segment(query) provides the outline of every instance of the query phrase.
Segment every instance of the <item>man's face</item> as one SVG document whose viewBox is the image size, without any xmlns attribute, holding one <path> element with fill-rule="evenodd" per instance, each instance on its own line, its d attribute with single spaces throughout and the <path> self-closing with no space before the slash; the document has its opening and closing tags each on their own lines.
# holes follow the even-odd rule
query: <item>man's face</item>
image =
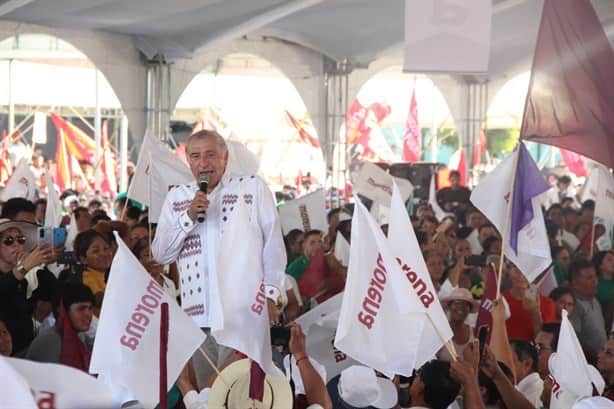
<svg viewBox="0 0 614 409">
<path fill-rule="evenodd" d="M 592 267 L 587 267 L 582 269 L 578 275 L 573 280 L 571 284 L 573 289 L 578 293 L 583 296 L 588 297 L 592 297 L 596 294 L 597 288 L 598 283 L 596 273 Z"/>
<path fill-rule="evenodd" d="M 548 219 L 554 221 L 558 226 L 562 228 L 563 226 L 563 219 L 562 212 L 560 208 L 552 208 L 548 213 Z"/>
<path fill-rule="evenodd" d="M 84 302 L 80 302 L 71 304 L 69 308 L 68 315 L 70 321 L 75 331 L 80 332 L 85 332 L 89 330 L 92 319 L 93 311 L 93 304 L 88 301 Z"/>
<path fill-rule="evenodd" d="M 525 378 L 525 377 L 531 373 L 532 359 L 528 358 L 523 361 L 520 360 L 514 348 L 512 348 L 512 353 L 513 363 L 517 380 L 518 382 Z"/>
<path fill-rule="evenodd" d="M 303 247 L 304 239 L 304 235 L 302 232 L 301 234 L 297 234 L 294 239 L 294 241 L 289 244 L 289 250 L 292 254 L 296 255 L 300 255 Z"/>
<path fill-rule="evenodd" d="M 602 351 L 598 354 L 597 367 L 602 373 L 606 374 L 610 374 L 614 373 L 614 339 L 609 339 L 606 343 Z"/>
<path fill-rule="evenodd" d="M 318 251 L 322 249 L 322 239 L 321 235 L 317 234 L 311 234 L 305 238 L 303 245 L 303 253 L 307 259 L 311 259 L 316 255 Z"/>
<path fill-rule="evenodd" d="M 82 232 L 87 230 L 91 228 L 91 221 L 92 217 L 90 213 L 84 210 L 80 210 L 75 216 L 77 218 L 76 222 L 77 226 L 77 230 L 78 232 Z"/>
<path fill-rule="evenodd" d="M 553 352 L 552 342 L 554 337 L 553 334 L 541 331 L 537 335 L 535 339 L 535 344 L 538 350 L 538 371 L 543 378 L 549 374 L 548 360 Z"/>
<path fill-rule="evenodd" d="M 191 171 L 197 182 L 201 172 L 205 172 L 209 177 L 209 189 L 215 188 L 223 176 L 228 160 L 228 155 L 213 136 L 204 138 L 191 140 L 186 149 L 188 156 L 188 160 Z"/>
<path fill-rule="evenodd" d="M 496 237 L 497 235 L 496 230 L 492 227 L 488 226 L 490 227 L 485 227 L 480 230 L 479 232 L 478 239 L 480 243 L 484 243 L 485 240 L 489 237 Z"/>
</svg>

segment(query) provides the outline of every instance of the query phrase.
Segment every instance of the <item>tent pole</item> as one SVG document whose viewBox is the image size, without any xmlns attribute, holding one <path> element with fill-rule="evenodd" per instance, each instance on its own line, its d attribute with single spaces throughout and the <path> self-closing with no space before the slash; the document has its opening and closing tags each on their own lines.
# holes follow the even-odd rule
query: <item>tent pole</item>
<svg viewBox="0 0 614 409">
<path fill-rule="evenodd" d="M 125 114 L 121 116 L 120 135 L 120 192 L 127 191 L 128 185 L 127 164 L 128 160 L 128 120 Z"/>
</svg>

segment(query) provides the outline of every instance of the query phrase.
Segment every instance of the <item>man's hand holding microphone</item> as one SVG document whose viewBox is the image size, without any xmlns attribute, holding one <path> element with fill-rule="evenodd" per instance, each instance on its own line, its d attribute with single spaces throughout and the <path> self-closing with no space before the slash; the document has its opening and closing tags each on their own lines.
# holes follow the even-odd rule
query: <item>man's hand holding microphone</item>
<svg viewBox="0 0 614 409">
<path fill-rule="evenodd" d="M 210 203 L 207 197 L 207 192 L 209 181 L 209 175 L 204 172 L 200 172 L 198 180 L 199 186 L 199 190 L 196 192 L 188 210 L 188 215 L 193 221 L 197 221 L 200 223 L 204 222 L 207 210 Z"/>
</svg>

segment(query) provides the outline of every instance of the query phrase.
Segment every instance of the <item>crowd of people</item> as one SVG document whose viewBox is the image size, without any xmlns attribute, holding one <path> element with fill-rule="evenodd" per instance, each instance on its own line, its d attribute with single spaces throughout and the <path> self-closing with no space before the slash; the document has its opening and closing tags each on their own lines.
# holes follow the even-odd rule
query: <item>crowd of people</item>
<svg viewBox="0 0 614 409">
<path fill-rule="evenodd" d="M 264 271 L 273 328 L 291 328 L 285 341 L 273 347 L 273 360 L 292 382 L 294 407 L 345 408 L 349 407 L 404 408 L 490 407 L 513 408 L 549 408 L 552 388 L 548 358 L 556 351 L 563 309 L 567 311 L 588 362 L 598 368 L 606 382 L 603 397 L 614 400 L 614 339 L 610 339 L 614 314 L 614 251 L 595 245 L 593 225 L 594 201 L 580 201 L 567 176 L 560 177 L 544 198 L 543 206 L 554 265 L 532 284 L 515 265 L 504 261 L 500 306 L 503 312 L 513 359 L 512 365 L 498 361 L 488 345 L 480 345 L 475 331 L 476 313 L 487 284 L 487 265 L 499 263 L 502 242 L 500 233 L 470 201 L 470 190 L 459 185 L 459 174 L 450 172 L 450 187 L 438 191 L 438 205 L 447 215 L 438 218 L 431 204 L 425 201 L 414 206 L 411 219 L 428 271 L 449 318 L 457 360 L 444 348 L 410 378 L 398 377 L 389 379 L 369 368 L 354 365 L 328 380 L 321 364 L 307 354 L 305 331 L 294 320 L 342 291 L 348 271 L 347 261 L 335 253 L 336 240 L 346 240 L 351 247 L 352 205 L 329 210 L 327 231 L 291 230 L 278 244 L 274 235 L 282 236 L 274 215 L 265 214 L 268 201 L 257 182 L 242 189 L 254 189 L 254 200 L 265 200 L 264 210 L 259 209 L 259 222 L 271 229 L 263 247 L 272 259 L 280 257 L 277 246 L 286 247 L 281 283 L 276 294 L 273 273 Z M 38 238 L 38 226 L 44 222 L 46 199 L 32 201 L 17 197 L 4 201 L 0 215 L 0 354 L 42 362 L 61 363 L 87 372 L 111 263 L 117 247 L 114 231 L 121 237 L 154 280 L 179 303 L 197 305 L 182 289 L 191 288 L 183 281 L 192 259 L 178 256 L 183 242 L 194 235 L 191 225 L 202 210 L 212 210 L 216 190 L 201 196 L 196 186 L 172 197 L 188 199 L 185 227 L 173 227 L 176 218 L 167 205 L 158 225 L 149 223 L 147 211 L 121 194 L 115 201 L 115 210 L 102 208 L 102 202 L 86 192 L 66 191 L 61 196 L 65 215 L 63 222 L 73 243 L 53 245 Z M 200 368 L 208 364 L 193 362 L 186 365 L 169 396 L 169 407 L 193 409 L 206 407 L 207 391 L 215 382 L 216 374 L 210 367 L 204 375 Z M 187 156 L 190 162 L 221 160 L 218 167 L 208 168 L 213 182 L 227 189 L 235 182 L 224 179 L 224 158 L 213 159 L 196 137 Z M 217 365 L 224 371 L 245 356 L 214 346 Z M 289 375 L 283 356 L 290 355 L 296 370 Z M 208 328 L 208 311 L 199 319 L 203 328 Z M 200 233 L 204 247 L 210 245 L 205 229 Z M 200 169 L 194 164 L 196 181 Z"/>
</svg>

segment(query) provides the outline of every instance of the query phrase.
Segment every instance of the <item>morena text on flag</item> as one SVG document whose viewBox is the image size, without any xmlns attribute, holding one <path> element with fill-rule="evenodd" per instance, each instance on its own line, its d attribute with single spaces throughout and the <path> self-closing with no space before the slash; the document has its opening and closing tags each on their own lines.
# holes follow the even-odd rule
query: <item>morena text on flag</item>
<svg viewBox="0 0 614 409">
<path fill-rule="evenodd" d="M 155 281 L 150 280 L 146 288 L 147 293 L 143 295 L 131 315 L 130 320 L 126 326 L 123 334 L 120 339 L 122 345 L 134 351 L 138 347 L 140 339 L 151 322 L 151 319 L 155 313 L 155 309 L 159 307 L 163 295 L 163 291 Z"/>
<path fill-rule="evenodd" d="M 372 274 L 372 278 L 369 284 L 366 297 L 365 295 L 362 305 L 362 311 L 359 312 L 358 317 L 359 322 L 361 323 L 370 330 L 374 323 L 383 298 L 382 292 L 383 293 L 387 279 L 386 274 L 386 270 L 383 264 L 382 254 L 378 253 L 377 262 Z"/>
</svg>

